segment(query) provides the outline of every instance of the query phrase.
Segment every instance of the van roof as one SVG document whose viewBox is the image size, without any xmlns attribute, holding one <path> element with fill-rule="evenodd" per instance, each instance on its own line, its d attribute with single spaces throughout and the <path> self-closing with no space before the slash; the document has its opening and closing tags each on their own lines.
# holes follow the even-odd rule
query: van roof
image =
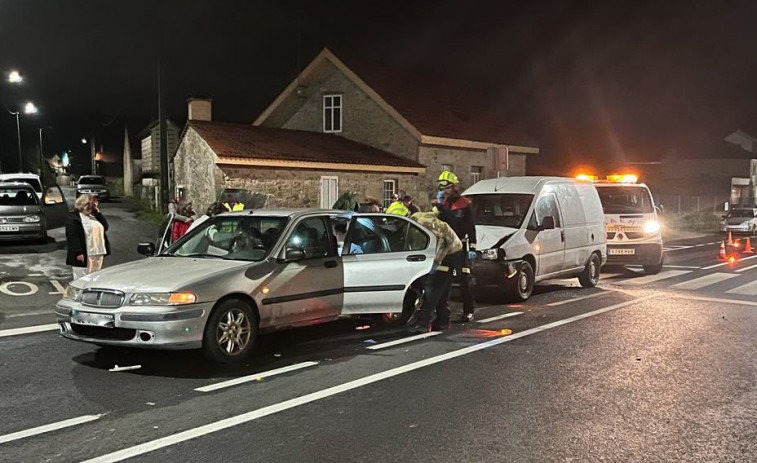
<svg viewBox="0 0 757 463">
<path fill-rule="evenodd" d="M 502 177 L 483 180 L 478 182 L 465 190 L 464 195 L 486 194 L 497 193 L 536 194 L 548 183 L 582 183 L 576 179 L 565 177 L 533 176 L 522 176 L 520 177 Z"/>
</svg>

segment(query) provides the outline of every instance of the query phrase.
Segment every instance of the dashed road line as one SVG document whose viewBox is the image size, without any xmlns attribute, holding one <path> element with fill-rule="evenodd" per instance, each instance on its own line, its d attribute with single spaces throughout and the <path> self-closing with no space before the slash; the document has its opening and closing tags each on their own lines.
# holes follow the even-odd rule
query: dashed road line
<svg viewBox="0 0 757 463">
<path fill-rule="evenodd" d="M 45 425 L 13 433 L 0 436 L 0 444 L 9 442 L 49 432 L 97 420 L 104 415 L 100 414 L 97 415 L 86 415 L 71 419 Z"/>
<path fill-rule="evenodd" d="M 714 273 L 670 286 L 672 289 L 695 290 L 719 283 L 738 276 L 738 275 L 731 273 Z"/>
<path fill-rule="evenodd" d="M 710 297 L 698 296 L 679 294 L 673 294 L 671 297 L 679 299 L 686 299 L 707 302 L 725 303 L 726 304 L 740 305 L 757 306 L 757 302 L 722 298 L 716 298 Z"/>
<path fill-rule="evenodd" d="M 522 314 L 524 313 L 522 312 L 513 312 L 504 314 L 496 316 L 495 316 L 480 320 L 476 322 L 480 324 L 488 323 L 494 321 L 512 317 Z"/>
<path fill-rule="evenodd" d="M 47 310 L 49 311 L 38 311 L 19 313 L 15 313 L 7 315 L 6 318 L 12 318 L 28 316 L 48 315 L 52 315 L 56 312 L 52 311 Z"/>
<path fill-rule="evenodd" d="M 690 271 L 682 270 L 667 270 L 654 275 L 647 275 L 647 276 L 630 279 L 620 282 L 617 284 L 626 285 L 630 285 L 639 286 L 645 284 L 676 277 L 686 274 L 691 273 Z"/>
<path fill-rule="evenodd" d="M 727 265 L 735 265 L 741 262 L 749 260 L 757 257 L 757 255 L 753 255 L 755 256 L 751 256 L 739 259 L 732 263 L 728 261 L 723 262 L 705 267 L 702 267 L 702 270 L 706 270 L 716 268 Z"/>
<path fill-rule="evenodd" d="M 370 346 L 366 349 L 373 350 L 377 350 L 394 346 L 438 335 L 443 333 L 440 331 L 429 331 L 431 332 L 424 333 L 395 340 Z"/>
<path fill-rule="evenodd" d="M 0 330 L 0 338 L 5 337 L 17 335 L 35 333 L 47 331 L 58 330 L 59 328 L 58 324 L 46 324 L 44 325 L 39 325 L 27 327 L 4 330 Z"/>
<path fill-rule="evenodd" d="M 751 282 L 730 290 L 726 291 L 726 293 L 735 294 L 754 296 L 757 295 L 757 280 Z"/>
<path fill-rule="evenodd" d="M 547 306 L 557 306 L 570 303 L 587 299 L 607 294 L 608 293 L 604 291 L 600 292 L 584 296 L 570 299 L 551 303 L 547 304 Z"/>
<path fill-rule="evenodd" d="M 752 269 L 757 268 L 757 264 L 744 268 L 736 270 L 736 272 L 742 272 L 747 271 Z"/>
<path fill-rule="evenodd" d="M 202 392 L 209 392 L 257 380 L 298 370 L 304 368 L 314 366 L 319 363 L 315 361 L 309 361 L 280 368 L 238 378 L 194 389 L 195 391 Z"/>
</svg>

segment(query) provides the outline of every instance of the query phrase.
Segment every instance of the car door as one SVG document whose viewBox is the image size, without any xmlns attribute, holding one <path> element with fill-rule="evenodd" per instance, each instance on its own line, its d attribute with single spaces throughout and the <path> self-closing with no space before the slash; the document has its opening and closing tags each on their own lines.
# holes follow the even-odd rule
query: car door
<svg viewBox="0 0 757 463">
<path fill-rule="evenodd" d="M 307 216 L 295 223 L 286 239 L 284 248 L 278 260 L 276 273 L 266 284 L 268 289 L 267 296 L 262 301 L 263 308 L 272 321 L 272 325 L 299 325 L 322 319 L 330 319 L 338 316 L 342 307 L 343 278 L 342 263 L 337 254 L 335 241 L 327 215 Z M 286 256 L 302 252 L 300 256 L 293 259 Z"/>
<path fill-rule="evenodd" d="M 379 313 L 396 313 L 402 311 L 403 299 L 408 286 L 431 270 L 436 248 L 436 237 L 413 221 L 401 216 L 381 214 L 356 214 L 351 219 L 341 257 L 344 268 L 344 296 L 342 314 Z"/>
<path fill-rule="evenodd" d="M 563 268 L 565 248 L 565 235 L 562 226 L 560 211 L 554 193 L 547 193 L 540 196 L 537 201 L 528 227 L 533 230 L 538 230 L 534 244 L 534 249 L 538 254 L 538 263 L 537 276 L 550 274 L 561 271 Z M 552 217 L 555 225 L 553 229 L 541 229 L 544 223 L 545 217 Z"/>
<path fill-rule="evenodd" d="M 45 190 L 42 200 L 42 209 L 45 216 L 46 224 L 48 229 L 52 229 L 61 227 L 65 225 L 68 217 L 68 208 L 62 191 L 57 185 L 53 185 Z"/>
<path fill-rule="evenodd" d="M 173 236 L 172 232 L 175 214 L 169 213 L 161 224 L 158 230 L 158 234 L 155 243 L 155 255 L 159 255 L 173 243 Z"/>
</svg>

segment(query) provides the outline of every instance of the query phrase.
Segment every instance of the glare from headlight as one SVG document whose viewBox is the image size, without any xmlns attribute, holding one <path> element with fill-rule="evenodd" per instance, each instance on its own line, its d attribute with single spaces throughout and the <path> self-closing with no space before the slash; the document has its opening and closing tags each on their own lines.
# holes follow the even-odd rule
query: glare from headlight
<svg viewBox="0 0 757 463">
<path fill-rule="evenodd" d="M 177 305 L 190 304 L 196 302 L 196 296 L 190 292 L 178 292 L 174 293 L 137 293 L 132 296 L 130 300 L 130 304 L 135 306 L 146 305 Z"/>
<path fill-rule="evenodd" d="M 40 216 L 38 215 L 28 215 L 30 216 L 25 216 L 23 220 L 26 223 L 36 223 L 40 221 Z"/>
<path fill-rule="evenodd" d="M 63 293 L 63 299 L 68 300 L 76 301 L 79 297 L 81 294 L 81 289 L 76 288 L 70 285 L 67 285 Z"/>
<path fill-rule="evenodd" d="M 655 221 L 647 221 L 644 226 L 644 233 L 649 234 L 653 234 L 659 232 L 660 228 L 659 222 Z"/>
<path fill-rule="evenodd" d="M 497 260 L 498 258 L 498 249 L 486 249 L 482 251 L 481 250 L 482 259 L 487 260 Z"/>
</svg>

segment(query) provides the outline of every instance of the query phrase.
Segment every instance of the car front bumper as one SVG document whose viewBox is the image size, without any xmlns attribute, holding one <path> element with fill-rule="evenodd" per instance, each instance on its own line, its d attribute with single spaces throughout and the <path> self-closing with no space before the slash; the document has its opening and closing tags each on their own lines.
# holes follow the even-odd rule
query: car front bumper
<svg viewBox="0 0 757 463">
<path fill-rule="evenodd" d="M 201 347 L 205 324 L 213 306 L 212 302 L 199 303 L 182 306 L 144 306 L 140 307 L 124 306 L 117 309 L 109 309 L 86 306 L 78 302 L 61 299 L 56 305 L 55 311 L 61 335 L 66 338 L 101 345 L 165 349 L 192 349 Z M 81 323 L 82 314 L 92 318 L 92 322 Z M 107 318 L 111 321 L 102 320 Z"/>
<path fill-rule="evenodd" d="M 663 255 L 663 247 L 662 243 L 612 244 L 607 242 L 607 264 L 628 264 L 651 265 L 655 265 L 660 263 Z M 621 251 L 624 254 L 616 254 Z"/>
<path fill-rule="evenodd" d="M 37 222 L 35 223 L 24 223 L 0 224 L 0 227 L 7 226 L 19 227 L 17 231 L 0 231 L 0 241 L 11 241 L 31 239 L 41 239 L 47 237 L 45 225 L 41 222 Z"/>
</svg>

